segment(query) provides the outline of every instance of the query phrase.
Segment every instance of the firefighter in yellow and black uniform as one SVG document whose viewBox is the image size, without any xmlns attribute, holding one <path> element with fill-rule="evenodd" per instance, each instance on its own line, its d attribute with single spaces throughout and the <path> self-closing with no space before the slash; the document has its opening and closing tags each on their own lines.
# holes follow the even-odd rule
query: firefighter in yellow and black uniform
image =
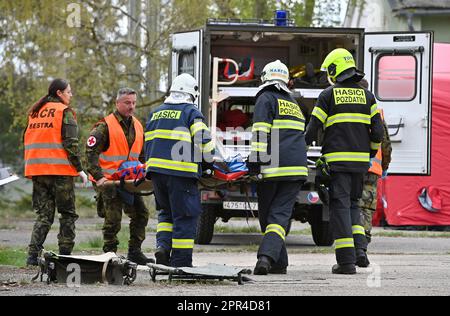
<svg viewBox="0 0 450 316">
<path fill-rule="evenodd" d="M 337 264 L 333 266 L 332 272 L 339 274 L 356 274 L 355 264 L 361 267 L 365 267 L 369 264 L 366 253 L 367 242 L 361 220 L 361 215 L 358 204 L 363 188 L 363 178 L 369 167 L 370 158 L 375 156 L 383 137 L 383 125 L 377 106 L 375 98 L 371 92 L 358 85 L 364 74 L 356 70 L 354 59 L 350 52 L 344 49 L 340 48 L 332 51 L 325 59 L 321 69 L 327 71 L 328 76 L 335 84 L 325 90 L 320 94 L 308 125 L 306 135 L 307 144 L 312 143 L 319 129 L 324 126 L 325 130 L 322 148 L 322 157 L 329 166 L 331 175 L 329 187 L 330 193 L 330 223 L 335 241 L 335 249 Z"/>
<path fill-rule="evenodd" d="M 306 147 L 304 134 L 305 124 L 305 116 L 286 85 L 289 80 L 289 73 L 286 66 L 278 60 L 265 65 L 261 76 L 262 84 L 257 95 L 253 119 L 252 136 L 252 151 L 250 155 L 248 164 L 251 174 L 262 174 L 262 180 L 257 186 L 259 220 L 264 237 L 260 245 L 257 255 L 258 260 L 253 274 L 264 275 L 268 273 L 285 274 L 288 263 L 288 256 L 285 244 L 286 231 L 291 219 L 293 207 L 302 185 L 307 177 L 307 166 Z"/>
</svg>

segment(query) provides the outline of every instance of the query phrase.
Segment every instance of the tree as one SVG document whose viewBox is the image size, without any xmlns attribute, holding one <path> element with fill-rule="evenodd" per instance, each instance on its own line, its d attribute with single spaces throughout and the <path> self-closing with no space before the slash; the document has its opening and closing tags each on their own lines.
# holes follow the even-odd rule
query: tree
<svg viewBox="0 0 450 316">
<path fill-rule="evenodd" d="M 288 9 L 298 26 L 318 25 L 323 26 L 334 25 L 340 6 L 340 2 L 328 3 L 311 0 L 250 0 L 246 1 L 238 0 L 86 0 L 81 2 L 46 0 L 36 1 L 0 1 L 0 72 L 2 79 L 0 86 L 0 97 L 2 133 L 9 136 L 2 136 L 0 159 L 7 161 L 17 156 L 18 146 L 21 142 L 21 132 L 26 124 L 28 107 L 45 94 L 49 83 L 53 78 L 60 77 L 68 79 L 74 92 L 72 105 L 77 112 L 83 143 L 93 123 L 113 110 L 116 90 L 121 87 L 130 86 L 138 91 L 139 115 L 144 120 L 151 107 L 161 104 L 163 92 L 159 91 L 160 82 L 167 76 L 171 51 L 170 33 L 203 27 L 207 18 L 272 19 L 276 9 Z"/>
</svg>

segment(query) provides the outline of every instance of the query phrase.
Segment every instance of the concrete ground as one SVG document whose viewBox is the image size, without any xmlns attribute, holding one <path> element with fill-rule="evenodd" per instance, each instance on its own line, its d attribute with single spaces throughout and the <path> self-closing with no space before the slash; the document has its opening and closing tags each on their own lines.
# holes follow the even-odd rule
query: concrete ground
<svg viewBox="0 0 450 316">
<path fill-rule="evenodd" d="M 175 297 L 190 296 L 240 296 L 244 297 L 259 296 L 286 296 L 333 295 L 342 296 L 365 295 L 450 295 L 450 238 L 440 238 L 438 233 L 428 232 L 424 238 L 422 233 L 408 232 L 402 237 L 384 237 L 382 229 L 376 227 L 375 231 L 379 236 L 374 237 L 369 249 L 369 258 L 372 265 L 368 268 L 358 268 L 357 274 L 348 276 L 331 274 L 331 267 L 335 262 L 333 250 L 329 247 L 316 247 L 310 235 L 294 233 L 308 227 L 307 224 L 295 223 L 292 228 L 293 234 L 287 237 L 287 242 L 290 264 L 287 275 L 247 276 L 252 280 L 242 285 L 229 281 L 207 281 L 191 283 L 177 281 L 169 284 L 161 275 L 156 283 L 152 282 L 146 267 L 140 267 L 137 280 L 130 286 L 113 286 L 101 284 L 89 285 L 82 285 L 78 288 L 71 288 L 64 284 L 55 284 L 49 285 L 39 282 L 33 284 L 30 280 L 37 270 L 35 269 L 0 266 L 0 296 L 30 295 L 35 296 L 59 295 L 66 296 L 81 295 L 122 296 L 126 295 L 171 296 Z M 252 269 L 256 261 L 256 253 L 261 237 L 258 233 L 242 234 L 223 233 L 215 235 L 210 245 L 196 246 L 194 256 L 194 266 L 201 266 L 212 263 Z M 0 242 L 2 246 L 22 247 L 28 243 L 33 220 L 14 222 L 14 229 L 0 229 Z M 84 219 L 78 223 L 77 242 L 101 235 L 99 219 Z M 154 245 L 155 233 L 149 233 L 146 242 L 146 250 L 150 256 Z M 46 243 L 56 244 L 57 229 L 53 229 L 49 236 Z M 226 225 L 247 226 L 246 221 L 234 221 Z M 250 222 L 253 227 L 257 222 Z M 149 225 L 156 225 L 154 221 Z"/>
</svg>

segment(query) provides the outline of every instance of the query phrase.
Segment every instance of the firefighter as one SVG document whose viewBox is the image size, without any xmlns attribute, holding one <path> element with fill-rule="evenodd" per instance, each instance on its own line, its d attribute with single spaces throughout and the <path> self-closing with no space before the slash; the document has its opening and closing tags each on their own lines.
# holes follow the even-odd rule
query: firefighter
<svg viewBox="0 0 450 316">
<path fill-rule="evenodd" d="M 61 215 L 60 220 L 60 228 L 58 236 L 59 254 L 64 255 L 70 255 L 74 246 L 75 232 L 75 223 L 78 218 L 75 209 L 74 177 L 80 176 L 85 186 L 87 182 L 87 177 L 82 168 L 78 146 L 78 129 L 75 112 L 69 105 L 72 97 L 71 88 L 68 82 L 62 79 L 55 79 L 50 84 L 47 95 L 39 100 L 31 109 L 29 113 L 27 126 L 24 133 L 25 159 L 25 176 L 33 180 L 33 207 L 36 211 L 38 216 L 34 225 L 28 252 L 27 265 L 38 265 L 38 254 L 43 248 L 43 244 L 54 220 L 55 207 Z"/>
<path fill-rule="evenodd" d="M 259 220 L 262 232 L 264 236 L 257 254 L 257 262 L 253 273 L 257 275 L 265 275 L 269 273 L 282 274 L 287 273 L 288 257 L 285 242 L 287 228 L 290 222 L 293 209 L 296 198 L 307 176 L 307 164 L 306 147 L 304 135 L 305 123 L 305 117 L 299 106 L 292 96 L 287 86 L 289 79 L 288 68 L 281 61 L 277 60 L 266 65 L 261 74 L 262 84 L 257 94 L 252 129 L 252 143 L 248 166 L 251 174 L 262 174 L 262 180 L 257 186 Z"/>
<path fill-rule="evenodd" d="M 119 243 L 117 236 L 121 228 L 122 211 L 130 217 L 130 239 L 128 245 L 128 259 L 138 264 L 143 265 L 153 261 L 142 253 L 141 246 L 145 238 L 145 231 L 148 221 L 149 214 L 142 197 L 137 195 L 125 195 L 113 186 L 104 186 L 105 182 L 112 179 L 112 175 L 116 172 L 124 161 L 144 161 L 144 154 L 143 150 L 144 140 L 143 128 L 138 119 L 133 116 L 136 105 L 136 92 L 129 88 L 123 88 L 118 90 L 116 101 L 116 111 L 99 121 L 91 131 L 86 144 L 86 154 L 88 165 L 88 170 L 97 192 L 97 208 L 104 217 L 103 233 L 104 243 L 103 252 L 117 252 L 117 247 Z"/>
<path fill-rule="evenodd" d="M 197 222 L 201 212 L 200 195 L 197 185 L 198 179 L 202 172 L 202 164 L 205 160 L 211 162 L 206 166 L 210 169 L 215 146 L 211 138 L 209 128 L 203 123 L 204 117 L 194 103 L 199 94 L 197 80 L 188 74 L 181 74 L 174 79 L 170 89 L 170 94 L 163 104 L 150 113 L 146 126 L 145 139 L 145 147 L 147 178 L 152 179 L 158 214 L 155 258 L 157 263 L 177 267 L 191 267 Z"/>
<path fill-rule="evenodd" d="M 365 233 L 368 243 L 371 243 L 372 218 L 377 206 L 377 184 L 380 177 L 384 178 L 387 176 L 387 172 L 391 159 L 392 147 L 387 126 L 384 120 L 383 112 L 380 108 L 380 113 L 383 120 L 384 135 L 379 149 L 375 157 L 371 159 L 371 165 L 368 172 L 364 178 L 364 184 L 362 196 L 359 202 L 359 206 L 361 210 L 363 225 L 365 229 Z M 368 82 L 363 78 L 359 83 L 364 88 L 368 89 Z"/>
<path fill-rule="evenodd" d="M 363 178 L 369 167 L 370 158 L 375 156 L 383 137 L 383 127 L 375 98 L 371 92 L 359 86 L 358 82 L 363 78 L 364 74 L 356 70 L 355 62 L 351 53 L 345 49 L 339 48 L 329 53 L 326 57 L 321 68 L 326 71 L 329 79 L 334 84 L 323 91 L 319 96 L 307 128 L 306 137 L 307 144 L 311 144 L 321 127 L 325 129 L 322 147 L 322 158 L 325 165 L 329 166 L 330 174 L 329 186 L 330 192 L 330 223 L 335 241 L 335 249 L 337 264 L 332 267 L 332 273 L 339 274 L 356 274 L 355 264 L 359 266 L 367 266 L 368 260 L 366 253 L 367 245 L 364 228 L 361 224 L 361 215 L 358 204 L 363 188 Z"/>
</svg>

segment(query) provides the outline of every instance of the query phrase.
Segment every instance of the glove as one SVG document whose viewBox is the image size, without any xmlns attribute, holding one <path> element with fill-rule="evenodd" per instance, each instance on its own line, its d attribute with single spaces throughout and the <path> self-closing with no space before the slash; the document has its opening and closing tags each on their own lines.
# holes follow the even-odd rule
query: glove
<svg viewBox="0 0 450 316">
<path fill-rule="evenodd" d="M 251 176 L 258 176 L 261 172 L 261 167 L 259 163 L 253 162 L 247 162 L 247 166 L 249 170 L 248 173 Z"/>
<path fill-rule="evenodd" d="M 88 178 L 85 172 L 83 171 L 81 171 L 78 173 L 82 180 L 83 185 L 81 186 L 86 187 L 88 186 Z"/>
<path fill-rule="evenodd" d="M 315 164 L 317 169 L 320 171 L 322 177 L 330 177 L 331 173 L 331 171 L 327 161 L 326 160 L 323 156 L 318 159 L 317 160 Z"/>
<path fill-rule="evenodd" d="M 207 175 L 212 175 L 214 170 L 214 163 L 212 162 L 204 162 L 206 161 L 202 162 L 202 171 L 203 175 L 209 176 Z"/>
<path fill-rule="evenodd" d="M 384 179 L 388 176 L 388 170 L 384 170 L 382 173 L 382 174 L 381 178 Z"/>
</svg>

